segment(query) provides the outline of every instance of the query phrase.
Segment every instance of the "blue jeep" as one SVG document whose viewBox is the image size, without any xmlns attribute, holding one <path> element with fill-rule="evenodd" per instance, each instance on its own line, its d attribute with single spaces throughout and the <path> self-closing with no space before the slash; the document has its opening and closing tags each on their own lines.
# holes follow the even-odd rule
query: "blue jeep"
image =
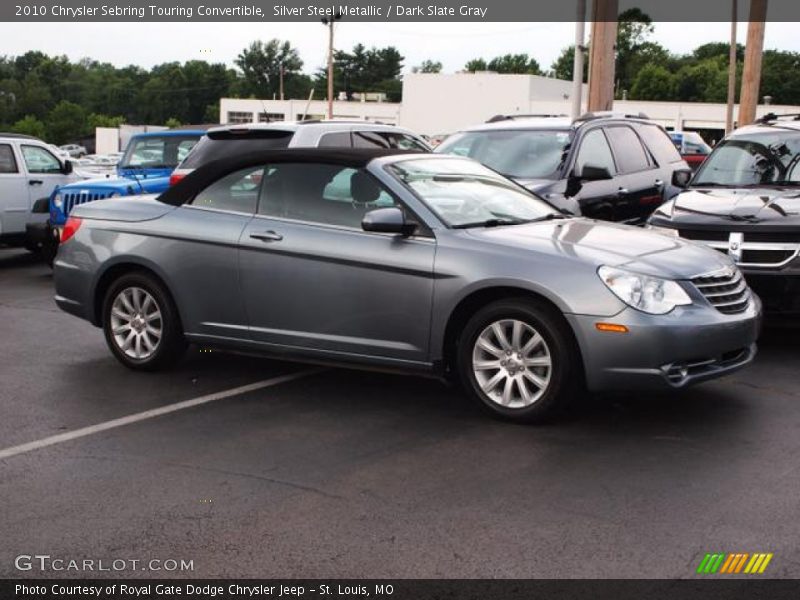
<svg viewBox="0 0 800 600">
<path fill-rule="evenodd" d="M 204 130 L 169 130 L 138 134 L 132 137 L 117 167 L 117 177 L 108 177 L 84 180 L 55 188 L 49 199 L 49 218 L 43 236 L 43 255 L 50 264 L 55 257 L 61 232 L 71 210 L 77 205 L 101 199 L 161 192 L 167 189 L 172 172 L 204 134 Z"/>
</svg>

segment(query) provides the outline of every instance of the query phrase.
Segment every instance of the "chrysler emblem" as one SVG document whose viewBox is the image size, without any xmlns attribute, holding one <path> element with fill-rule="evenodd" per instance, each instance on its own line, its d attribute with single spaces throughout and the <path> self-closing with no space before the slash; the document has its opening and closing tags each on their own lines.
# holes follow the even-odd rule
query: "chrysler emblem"
<svg viewBox="0 0 800 600">
<path fill-rule="evenodd" d="M 728 255 L 737 263 L 741 262 L 742 256 L 743 233 L 737 232 L 731 232 L 729 236 Z"/>
</svg>

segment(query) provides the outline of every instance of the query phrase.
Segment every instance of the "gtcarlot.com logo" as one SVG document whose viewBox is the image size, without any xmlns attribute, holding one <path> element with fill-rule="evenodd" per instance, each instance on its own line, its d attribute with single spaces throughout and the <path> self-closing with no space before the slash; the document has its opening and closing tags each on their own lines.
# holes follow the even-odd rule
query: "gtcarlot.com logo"
<svg viewBox="0 0 800 600">
<path fill-rule="evenodd" d="M 773 557 L 773 553 L 706 553 L 696 570 L 697 574 L 763 574 Z"/>
<path fill-rule="evenodd" d="M 170 558 L 166 559 L 129 559 L 125 558 L 105 559 L 96 559 L 90 558 L 74 559 L 58 557 L 43 554 L 27 555 L 23 554 L 16 557 L 14 562 L 16 570 L 25 571 L 109 572 L 132 571 L 194 571 L 193 560 L 175 559 Z"/>
</svg>

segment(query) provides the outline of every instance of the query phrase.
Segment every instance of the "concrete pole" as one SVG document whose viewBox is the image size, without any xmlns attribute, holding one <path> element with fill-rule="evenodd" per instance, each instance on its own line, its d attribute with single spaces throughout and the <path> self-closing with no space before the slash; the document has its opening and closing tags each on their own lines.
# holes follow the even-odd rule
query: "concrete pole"
<svg viewBox="0 0 800 600">
<path fill-rule="evenodd" d="M 614 98 L 615 49 L 617 30 L 618 6 L 618 0 L 594 0 L 592 29 L 590 53 L 590 68 L 589 91 L 587 110 L 591 112 L 612 110 Z"/>
<path fill-rule="evenodd" d="M 579 117 L 581 113 L 584 60 L 585 19 L 586 7 L 586 0 L 577 0 L 576 24 L 575 39 L 575 47 L 573 69 L 572 104 L 571 117 L 573 121 Z"/>
<path fill-rule="evenodd" d="M 754 122 L 756 117 L 756 110 L 759 100 L 762 59 L 768 0 L 751 0 L 747 40 L 746 46 L 738 123 L 740 127 Z"/>
<path fill-rule="evenodd" d="M 734 113 L 737 59 L 737 27 L 738 13 L 737 0 L 732 0 L 731 26 L 729 59 L 729 67 L 726 114 L 726 135 L 730 134 L 733 130 L 734 126 Z"/>
<path fill-rule="evenodd" d="M 332 16 L 328 24 L 329 28 L 328 61 L 327 68 L 327 104 L 328 102 L 327 115 L 328 120 L 333 119 L 333 99 L 334 87 L 333 83 L 334 71 L 334 26 L 335 20 Z"/>
</svg>

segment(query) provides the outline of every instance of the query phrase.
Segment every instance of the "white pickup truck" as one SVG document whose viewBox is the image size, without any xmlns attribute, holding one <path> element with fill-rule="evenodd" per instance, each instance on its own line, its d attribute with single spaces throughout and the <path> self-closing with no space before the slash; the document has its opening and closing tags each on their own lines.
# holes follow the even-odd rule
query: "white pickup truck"
<svg viewBox="0 0 800 600">
<path fill-rule="evenodd" d="M 27 226 L 48 220 L 48 203 L 49 197 L 55 186 L 64 185 L 78 179 L 72 172 L 72 163 L 68 160 L 59 159 L 44 142 L 34 137 L 18 134 L 0 133 L 0 245 L 23 246 L 34 252 L 39 249 L 39 240 L 34 239 L 26 233 Z"/>
</svg>

